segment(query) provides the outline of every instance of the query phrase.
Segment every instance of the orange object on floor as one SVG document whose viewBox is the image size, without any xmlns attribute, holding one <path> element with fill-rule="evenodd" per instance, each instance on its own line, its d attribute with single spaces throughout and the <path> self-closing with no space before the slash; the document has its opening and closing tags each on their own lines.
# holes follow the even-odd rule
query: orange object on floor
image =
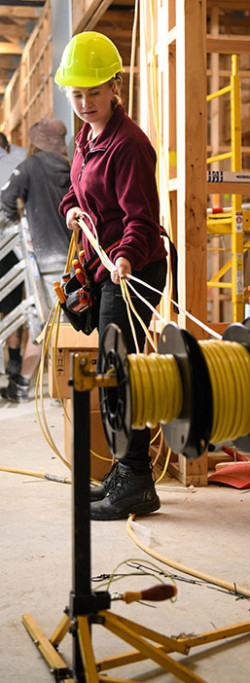
<svg viewBox="0 0 250 683">
<path fill-rule="evenodd" d="M 241 462 L 240 464 L 236 463 L 221 469 L 212 474 L 208 476 L 208 483 L 215 483 L 224 484 L 241 489 L 245 489 L 250 488 L 250 462 L 246 463 Z"/>
</svg>

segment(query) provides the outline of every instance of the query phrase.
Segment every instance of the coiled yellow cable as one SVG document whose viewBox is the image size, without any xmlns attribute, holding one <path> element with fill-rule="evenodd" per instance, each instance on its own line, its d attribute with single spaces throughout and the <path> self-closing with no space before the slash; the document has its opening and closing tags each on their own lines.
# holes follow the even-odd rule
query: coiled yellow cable
<svg viewBox="0 0 250 683">
<path fill-rule="evenodd" d="M 244 346 L 236 342 L 213 340 L 199 342 L 207 365 L 212 388 L 213 420 L 210 441 L 215 444 L 224 441 L 233 440 L 240 436 L 245 436 L 250 433 L 250 416 L 249 405 L 250 383 L 250 354 Z M 159 423 L 168 423 L 180 416 L 183 403 L 183 389 L 180 371 L 175 357 L 170 354 L 164 355 L 153 353 L 147 356 L 140 354 L 132 354 L 128 356 L 130 376 L 132 407 L 132 424 L 134 429 L 143 429 L 146 425 L 153 427 Z"/>
<path fill-rule="evenodd" d="M 143 429 L 146 425 L 151 426 L 156 426 L 158 422 L 168 423 L 179 416 L 182 408 L 182 383 L 179 369 L 175 358 L 171 355 L 161 355 L 153 353 L 148 356 L 141 354 L 129 354 L 128 359 L 130 374 L 132 405 L 132 424 L 134 429 Z"/>
<path fill-rule="evenodd" d="M 240 436 L 246 436 L 250 431 L 250 417 L 249 404 L 250 382 L 250 355 L 247 349 L 242 345 L 236 342 L 222 341 L 213 341 L 212 340 L 199 342 L 208 367 L 212 387 L 213 405 L 213 422 L 212 427 L 211 442 L 216 444 L 222 441 L 233 440 Z"/>
</svg>

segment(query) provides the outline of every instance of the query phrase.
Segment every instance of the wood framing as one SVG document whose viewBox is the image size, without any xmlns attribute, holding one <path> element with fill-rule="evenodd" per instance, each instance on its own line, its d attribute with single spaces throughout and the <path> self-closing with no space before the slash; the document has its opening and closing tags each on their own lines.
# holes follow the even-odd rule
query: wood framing
<svg viewBox="0 0 250 683">
<path fill-rule="evenodd" d="M 53 87 L 51 66 L 52 62 L 52 45 L 50 0 L 47 0 L 39 20 L 23 50 L 20 64 L 7 87 L 4 100 L 4 109 L 5 131 L 10 140 L 27 147 L 29 143 L 28 138 L 28 128 L 43 116 L 53 116 Z"/>
<path fill-rule="evenodd" d="M 167 231 L 172 232 L 178 249 L 179 271 L 179 297 L 181 309 L 186 310 L 204 322 L 207 316 L 206 309 L 206 54 L 206 3 L 193 0 L 173 0 L 169 2 L 154 1 L 154 14 L 150 18 L 145 1 L 141 3 L 140 25 L 141 29 L 140 49 L 141 105 L 140 103 L 141 124 L 157 148 L 159 164 L 159 182 L 161 205 L 161 219 Z M 197 337 L 203 337 L 202 331 L 181 312 L 178 322 L 183 327 L 187 327 Z M 170 199 L 171 215 L 169 211 L 168 190 Z"/>
</svg>

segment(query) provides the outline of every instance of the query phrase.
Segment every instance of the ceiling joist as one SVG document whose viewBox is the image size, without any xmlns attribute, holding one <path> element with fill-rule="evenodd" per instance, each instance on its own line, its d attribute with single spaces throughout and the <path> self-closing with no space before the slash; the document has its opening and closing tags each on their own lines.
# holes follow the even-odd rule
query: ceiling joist
<svg viewBox="0 0 250 683">
<path fill-rule="evenodd" d="M 45 3 L 45 0 L 3 0 L 5 1 L 0 0 L 0 6 L 5 6 L 9 7 L 12 6 L 25 8 L 23 7 L 43 7 Z"/>
</svg>

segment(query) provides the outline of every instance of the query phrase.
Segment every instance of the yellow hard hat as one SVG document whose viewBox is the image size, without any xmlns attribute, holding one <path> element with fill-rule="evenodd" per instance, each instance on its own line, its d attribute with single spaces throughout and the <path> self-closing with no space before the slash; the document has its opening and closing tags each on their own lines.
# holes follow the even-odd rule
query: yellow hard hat
<svg viewBox="0 0 250 683">
<path fill-rule="evenodd" d="M 88 31 L 75 35 L 66 46 L 63 52 L 60 64 L 55 76 L 55 82 L 62 86 L 93 87 L 103 84 L 113 77 L 118 72 L 123 72 L 122 59 L 114 43 L 106 36 L 100 33 L 92 31 Z"/>
</svg>

